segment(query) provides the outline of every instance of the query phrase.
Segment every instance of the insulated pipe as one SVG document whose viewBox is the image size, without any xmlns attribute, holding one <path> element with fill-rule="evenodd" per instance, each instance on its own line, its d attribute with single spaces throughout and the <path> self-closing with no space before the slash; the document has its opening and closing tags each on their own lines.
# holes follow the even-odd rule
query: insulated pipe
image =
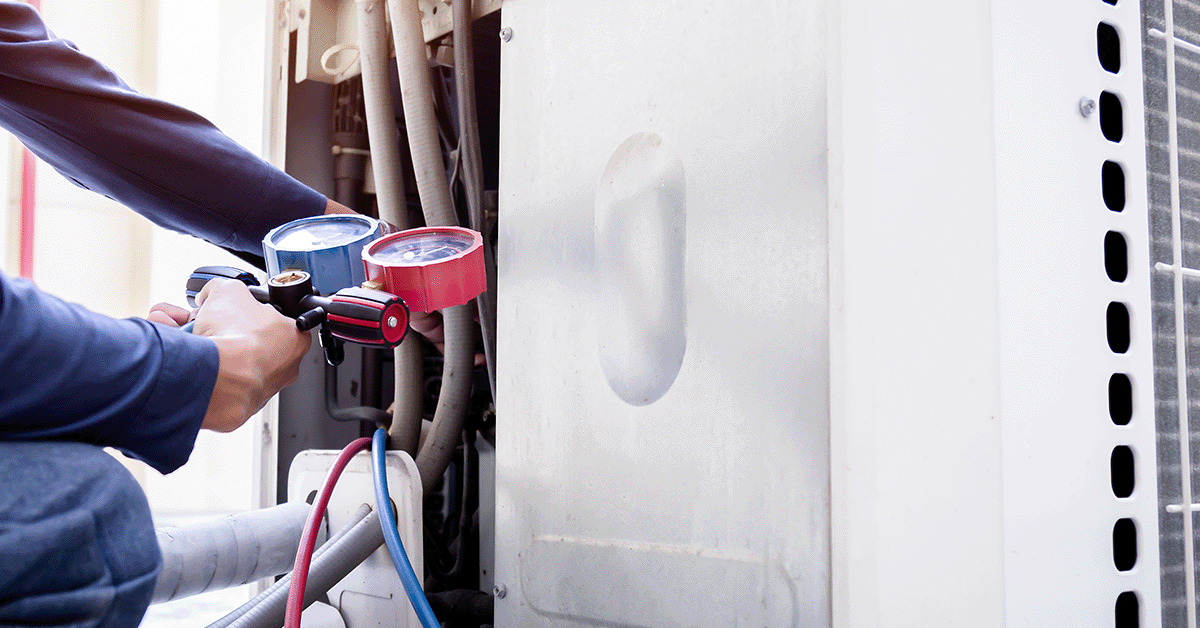
<svg viewBox="0 0 1200 628">
<path fill-rule="evenodd" d="M 309 509 L 308 503 L 296 502 L 230 516 L 221 519 L 188 526 L 163 528 L 156 531 L 164 562 L 150 603 L 160 603 L 209 591 L 224 589 L 288 572 L 294 560 L 300 537 Z"/>
<path fill-rule="evenodd" d="M 427 226 L 457 225 L 457 220 L 450 201 L 449 189 L 440 147 L 421 16 L 417 0 L 388 0 L 407 131 L 417 185 Z M 416 460 L 426 495 L 431 491 L 445 470 L 459 439 L 472 383 L 474 322 L 470 306 L 463 305 L 443 309 L 445 348 L 442 384 L 431 433 L 421 448 Z"/>
<path fill-rule="evenodd" d="M 390 81 L 390 63 L 383 0 L 358 0 L 356 6 L 359 34 L 359 48 L 367 126 L 380 219 L 402 230 L 409 228 L 402 172 L 402 163 Z M 420 340 L 410 334 L 394 351 L 395 394 L 390 434 L 395 445 L 416 458 L 423 405 L 423 367 Z"/>
<path fill-rule="evenodd" d="M 438 136 L 438 130 L 421 16 L 417 0 L 388 0 L 404 114 L 416 181 L 427 226 L 457 225 L 457 219 L 450 201 L 449 189 Z"/>
<path fill-rule="evenodd" d="M 475 90 L 471 0 L 453 0 L 453 39 L 459 134 L 458 152 L 463 165 L 463 181 L 466 194 L 470 227 L 482 234 L 485 266 L 487 275 L 487 290 L 476 298 L 493 403 L 496 398 L 496 293 L 495 260 L 483 206 L 483 171 Z"/>
<path fill-rule="evenodd" d="M 372 510 L 326 552 L 312 562 L 305 589 L 303 607 L 307 608 L 366 559 L 384 543 L 382 528 L 376 512 Z M 279 628 L 284 622 L 288 592 L 288 586 L 282 586 L 268 594 L 237 618 L 227 624 L 228 628 Z M 220 620 L 208 628 L 215 628 L 220 624 Z"/>
<path fill-rule="evenodd" d="M 285 598 L 290 586 L 291 576 L 289 573 L 253 598 L 208 626 L 207 628 L 225 628 L 278 590 L 283 589 Z M 320 561 L 321 557 L 331 548 L 339 546 L 340 541 L 351 531 L 356 529 L 357 525 L 373 511 L 369 504 L 363 504 L 351 517 L 349 522 L 315 551 L 313 557 L 314 564 Z"/>
</svg>

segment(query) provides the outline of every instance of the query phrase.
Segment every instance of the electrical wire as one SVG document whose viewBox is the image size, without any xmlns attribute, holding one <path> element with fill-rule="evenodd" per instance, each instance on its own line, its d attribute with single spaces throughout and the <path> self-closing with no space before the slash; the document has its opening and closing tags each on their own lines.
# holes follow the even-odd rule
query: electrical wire
<svg viewBox="0 0 1200 628">
<path fill-rule="evenodd" d="M 310 512 L 300 544 L 292 574 L 292 579 L 288 597 L 284 624 L 285 628 L 299 628 L 304 599 L 304 594 L 310 563 L 315 545 L 318 530 L 334 488 L 342 472 L 355 454 L 370 447 L 371 439 L 365 437 L 354 440 L 343 449 L 328 472 L 317 499 Z"/>
<path fill-rule="evenodd" d="M 440 628 L 440 624 L 432 611 L 410 562 L 399 534 L 387 485 L 385 460 L 387 433 L 383 428 L 375 430 L 372 447 L 372 464 L 377 508 L 385 542 L 397 573 L 416 613 L 424 628 Z"/>
</svg>

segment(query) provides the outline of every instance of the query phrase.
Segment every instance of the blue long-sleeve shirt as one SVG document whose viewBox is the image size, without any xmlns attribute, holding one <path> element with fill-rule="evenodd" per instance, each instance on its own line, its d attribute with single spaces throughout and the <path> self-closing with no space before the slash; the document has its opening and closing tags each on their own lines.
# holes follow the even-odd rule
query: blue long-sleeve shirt
<svg viewBox="0 0 1200 628">
<path fill-rule="evenodd" d="M 194 112 L 136 93 L 106 67 L 78 51 L 71 43 L 53 36 L 33 9 L 21 3 L 0 2 L 0 126 L 12 132 L 35 154 L 78 185 L 110 197 L 167 228 L 196 235 L 224 247 L 258 254 L 265 231 L 290 220 L 322 213 L 326 198 L 248 152 Z M 113 320 L 39 292 L 32 284 L 0 275 L 0 440 L 61 439 L 115 446 L 166 473 L 186 462 L 210 398 L 219 363 L 214 342 L 138 319 Z"/>
</svg>

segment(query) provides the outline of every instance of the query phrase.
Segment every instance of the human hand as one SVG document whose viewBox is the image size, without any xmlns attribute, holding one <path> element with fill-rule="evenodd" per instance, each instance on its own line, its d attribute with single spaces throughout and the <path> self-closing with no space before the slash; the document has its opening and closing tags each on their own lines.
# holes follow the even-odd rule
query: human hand
<svg viewBox="0 0 1200 628">
<path fill-rule="evenodd" d="M 152 306 L 146 320 L 177 328 L 187 323 L 191 318 L 192 312 L 188 310 L 169 303 L 162 302 Z"/>
<path fill-rule="evenodd" d="M 416 332 L 431 342 L 440 353 L 445 353 L 445 337 L 443 320 L 440 310 L 427 313 L 419 312 L 410 312 L 409 325 L 411 330 Z M 480 366 L 486 363 L 486 359 L 484 353 L 476 353 L 474 357 L 474 366 Z"/>
<path fill-rule="evenodd" d="M 311 334 L 296 330 L 295 321 L 278 313 L 272 306 L 258 303 L 242 282 L 229 279 L 213 279 L 208 282 L 195 299 L 198 305 L 193 333 L 212 338 L 217 345 L 220 361 L 217 379 L 202 427 L 221 432 L 231 431 L 240 426 L 282 388 L 294 382 L 298 376 L 300 362 L 311 344 Z M 160 306 L 153 308 L 148 318 L 160 321 L 164 317 L 180 325 L 180 308 Z"/>
<path fill-rule="evenodd" d="M 346 206 L 327 198 L 327 201 L 324 213 L 325 215 L 340 214 L 353 214 L 357 215 L 357 212 Z M 384 236 L 400 230 L 390 223 L 380 220 L 380 222 Z"/>
</svg>

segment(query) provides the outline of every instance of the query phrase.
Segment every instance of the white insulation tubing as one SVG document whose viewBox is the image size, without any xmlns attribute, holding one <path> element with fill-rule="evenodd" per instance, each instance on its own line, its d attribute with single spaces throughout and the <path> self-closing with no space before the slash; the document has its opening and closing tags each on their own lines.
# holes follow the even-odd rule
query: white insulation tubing
<svg viewBox="0 0 1200 628">
<path fill-rule="evenodd" d="M 260 579 L 285 573 L 291 569 L 310 506 L 302 501 L 229 516 L 221 519 L 192 525 L 163 528 L 156 531 L 164 563 L 151 600 L 154 604 L 240 585 Z"/>
<path fill-rule="evenodd" d="M 359 48 L 368 136 L 371 149 L 371 161 L 380 219 L 402 230 L 409 228 L 404 202 L 404 193 L 399 144 L 389 74 L 390 56 L 388 47 L 384 0 L 357 0 L 356 11 L 359 33 Z"/>
<path fill-rule="evenodd" d="M 402 172 L 402 164 L 389 71 L 391 62 L 385 16 L 384 0 L 357 0 L 356 9 L 359 32 L 359 47 L 372 172 L 375 182 L 380 219 L 400 229 L 409 229 Z M 410 334 L 394 351 L 395 391 L 392 426 L 388 429 L 395 445 L 416 458 L 421 419 L 423 383 L 422 360 L 419 340 Z"/>
<path fill-rule="evenodd" d="M 377 513 L 372 509 L 365 517 L 353 525 L 339 541 L 319 556 L 315 556 L 311 564 L 306 584 L 303 605 L 304 609 L 318 599 L 384 544 L 383 531 Z M 228 624 L 228 628 L 278 628 L 284 624 L 289 587 L 282 586 L 264 597 Z"/>
<path fill-rule="evenodd" d="M 421 16 L 417 0 L 388 0 L 404 113 L 417 186 L 427 226 L 457 225 L 457 220 L 450 202 L 449 189 L 439 141 L 432 88 Z"/>
</svg>

